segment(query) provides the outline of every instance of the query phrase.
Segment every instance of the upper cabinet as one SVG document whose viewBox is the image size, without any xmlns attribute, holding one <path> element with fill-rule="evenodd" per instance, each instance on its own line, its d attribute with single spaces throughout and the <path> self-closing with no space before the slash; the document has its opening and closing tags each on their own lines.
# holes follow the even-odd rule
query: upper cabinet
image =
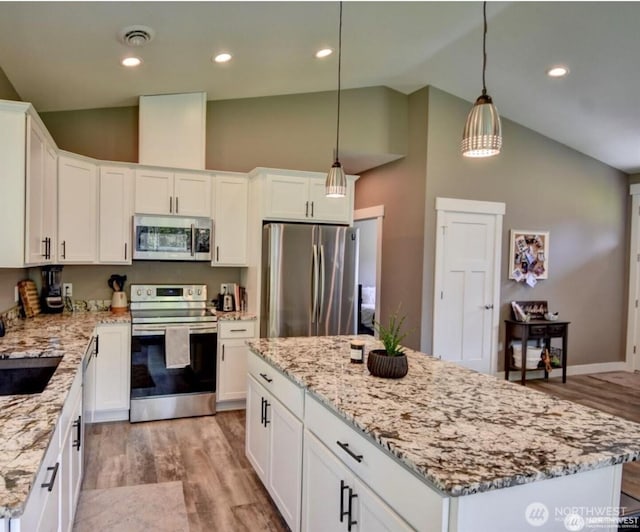
<svg viewBox="0 0 640 532">
<path fill-rule="evenodd" d="M 108 264 L 131 264 L 132 248 L 131 250 L 133 190 L 133 172 L 130 168 L 114 166 L 101 166 L 99 180 L 99 209 L 98 262 Z"/>
<path fill-rule="evenodd" d="M 26 159 L 25 244 L 25 264 L 34 265 L 51 263 L 56 261 L 57 208 L 57 151 L 55 145 L 49 140 L 45 131 L 31 116 L 27 116 Z"/>
<path fill-rule="evenodd" d="M 214 210 L 213 214 L 214 222 L 214 243 L 212 265 L 217 266 L 243 266 L 247 264 L 248 256 L 247 250 L 248 210 L 248 179 L 246 175 L 216 174 L 215 179 Z"/>
<path fill-rule="evenodd" d="M 328 223 L 351 224 L 353 215 L 354 187 L 355 176 L 347 176 L 348 185 L 347 194 L 344 198 L 326 198 L 325 193 L 325 184 L 326 174 L 320 173 L 285 171 L 266 169 L 256 169 L 253 174 L 258 175 L 264 180 L 263 207 L 263 219 L 268 220 L 291 221 L 300 221 L 312 223 Z"/>
<path fill-rule="evenodd" d="M 189 216 L 211 217 L 211 177 L 207 174 L 167 171 L 143 167 L 135 170 L 135 206 L 134 210 L 136 214 L 173 214 Z"/>
<path fill-rule="evenodd" d="M 97 259 L 98 185 L 96 165 L 90 160 L 73 156 L 60 154 L 59 158 L 58 177 L 58 263 L 95 263 Z"/>
</svg>

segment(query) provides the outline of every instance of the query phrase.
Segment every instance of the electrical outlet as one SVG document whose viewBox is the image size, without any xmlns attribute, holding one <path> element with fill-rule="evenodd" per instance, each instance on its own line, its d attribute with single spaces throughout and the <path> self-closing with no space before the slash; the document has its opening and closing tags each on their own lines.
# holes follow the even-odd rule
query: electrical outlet
<svg viewBox="0 0 640 532">
<path fill-rule="evenodd" d="M 66 297 L 71 297 L 73 294 L 73 290 L 72 283 L 63 283 L 63 296 Z"/>
<path fill-rule="evenodd" d="M 18 302 L 19 300 L 19 290 L 17 285 L 15 286 L 14 287 L 14 302 Z"/>
</svg>

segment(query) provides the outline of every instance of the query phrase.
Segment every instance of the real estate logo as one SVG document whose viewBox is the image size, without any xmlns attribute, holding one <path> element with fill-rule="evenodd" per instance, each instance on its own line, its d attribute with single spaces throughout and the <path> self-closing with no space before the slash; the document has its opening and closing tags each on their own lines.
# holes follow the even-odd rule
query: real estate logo
<svg viewBox="0 0 640 532">
<path fill-rule="evenodd" d="M 564 521 L 564 525 L 567 530 L 571 532 L 575 532 L 579 531 L 583 529 L 585 525 L 585 519 L 580 515 L 576 513 L 570 513 L 565 516 Z"/>
<path fill-rule="evenodd" d="M 525 510 L 525 518 L 528 524 L 534 527 L 539 527 L 544 525 L 548 521 L 549 517 L 549 511 L 545 504 L 538 502 L 534 502 L 529 504 Z"/>
</svg>

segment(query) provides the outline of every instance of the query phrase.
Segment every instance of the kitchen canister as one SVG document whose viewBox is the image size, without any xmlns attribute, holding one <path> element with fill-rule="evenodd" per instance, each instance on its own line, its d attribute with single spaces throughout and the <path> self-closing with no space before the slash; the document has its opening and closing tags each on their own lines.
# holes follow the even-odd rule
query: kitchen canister
<svg viewBox="0 0 640 532">
<path fill-rule="evenodd" d="M 352 340 L 350 343 L 350 359 L 351 363 L 364 363 L 364 342 L 360 340 Z"/>
</svg>

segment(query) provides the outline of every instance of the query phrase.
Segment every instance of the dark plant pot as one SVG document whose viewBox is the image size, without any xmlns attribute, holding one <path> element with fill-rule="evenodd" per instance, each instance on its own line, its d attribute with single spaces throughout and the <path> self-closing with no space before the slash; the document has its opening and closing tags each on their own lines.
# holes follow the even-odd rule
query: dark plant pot
<svg viewBox="0 0 640 532">
<path fill-rule="evenodd" d="M 405 354 L 394 356 L 388 356 L 386 350 L 380 349 L 369 351 L 367 358 L 367 367 L 371 375 L 383 378 L 403 378 L 408 372 L 408 361 Z"/>
</svg>

